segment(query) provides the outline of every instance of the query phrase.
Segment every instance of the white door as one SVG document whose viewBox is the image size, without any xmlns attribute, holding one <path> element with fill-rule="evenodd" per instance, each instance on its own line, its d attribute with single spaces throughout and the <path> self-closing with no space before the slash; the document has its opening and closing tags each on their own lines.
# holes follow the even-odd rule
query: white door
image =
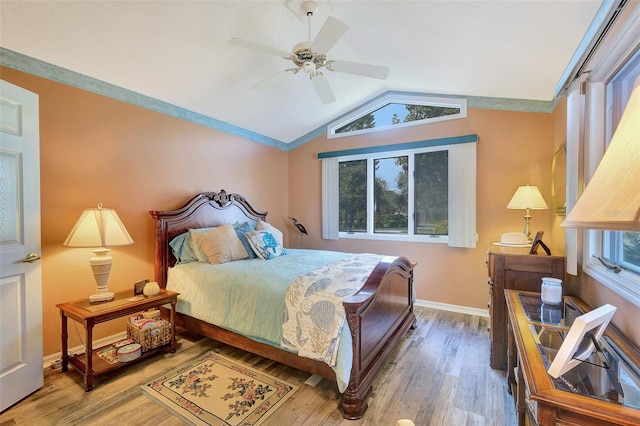
<svg viewBox="0 0 640 426">
<path fill-rule="evenodd" d="M 40 222 L 39 145 L 39 118 L 38 95 L 4 81 L 0 81 L 0 412 L 43 386 L 42 300 L 40 254 L 41 237 Z"/>
</svg>

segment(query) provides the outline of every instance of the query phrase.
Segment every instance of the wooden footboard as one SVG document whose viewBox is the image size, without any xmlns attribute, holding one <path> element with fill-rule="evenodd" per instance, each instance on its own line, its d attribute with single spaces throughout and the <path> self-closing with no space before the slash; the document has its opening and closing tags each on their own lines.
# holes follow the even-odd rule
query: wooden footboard
<svg viewBox="0 0 640 426">
<path fill-rule="evenodd" d="M 375 268 L 361 290 L 344 302 L 347 318 L 353 341 L 353 364 L 348 387 L 343 396 L 342 405 L 343 416 L 348 419 L 359 419 L 365 412 L 373 381 L 389 359 L 410 327 L 416 323 L 413 308 L 413 269 L 415 265 L 404 257 L 385 257 Z M 240 194 L 228 194 L 223 190 L 218 193 L 210 192 L 199 194 L 178 210 L 150 212 L 156 223 L 155 236 L 155 280 L 166 289 L 168 268 L 174 265 L 175 261 L 169 243 L 171 239 L 191 228 L 201 228 L 246 221 L 256 223 L 259 219 L 266 220 L 266 213 L 256 209 Z M 335 374 L 327 364 L 298 356 L 287 351 L 270 346 L 188 316 L 176 313 L 177 325 L 219 341 L 282 363 L 336 381 Z"/>
<path fill-rule="evenodd" d="M 343 396 L 343 416 L 348 419 L 356 419 L 361 418 L 367 407 L 367 401 L 372 388 L 372 382 L 389 359 L 401 340 L 409 329 L 415 325 L 416 320 L 413 310 L 413 269 L 415 264 L 402 257 L 385 257 L 376 267 L 361 290 L 344 303 L 348 323 L 352 334 L 353 346 L 353 365 L 349 385 Z"/>
</svg>

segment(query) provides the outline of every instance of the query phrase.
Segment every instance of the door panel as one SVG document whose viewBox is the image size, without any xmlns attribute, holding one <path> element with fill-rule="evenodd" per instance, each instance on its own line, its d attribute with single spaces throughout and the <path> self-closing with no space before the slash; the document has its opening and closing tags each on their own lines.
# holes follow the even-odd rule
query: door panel
<svg viewBox="0 0 640 426">
<path fill-rule="evenodd" d="M 4 81 L 0 81 L 0 389 L 0 412 L 41 387 L 43 383 L 42 312 L 41 265 L 39 261 L 29 263 L 23 261 L 29 253 L 40 254 L 40 244 L 39 125 L 38 96 L 30 92 Z"/>
</svg>

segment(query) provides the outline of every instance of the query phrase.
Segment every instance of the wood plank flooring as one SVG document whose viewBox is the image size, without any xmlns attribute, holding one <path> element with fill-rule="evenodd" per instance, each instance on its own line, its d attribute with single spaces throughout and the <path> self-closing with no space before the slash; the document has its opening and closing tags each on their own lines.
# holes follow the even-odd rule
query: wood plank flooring
<svg viewBox="0 0 640 426">
<path fill-rule="evenodd" d="M 0 415 L 0 426 L 17 425 L 183 425 L 182 421 L 143 395 L 139 386 L 209 350 L 237 359 L 300 386 L 299 390 L 267 420 L 266 425 L 296 426 L 310 425 L 336 426 L 383 425 L 394 426 L 397 419 L 406 418 L 413 420 L 417 426 L 436 425 L 458 426 L 471 425 L 516 425 L 516 420 L 512 396 L 508 394 L 504 373 L 489 368 L 488 318 L 416 307 L 417 326 L 405 339 L 394 357 L 376 380 L 367 411 L 362 419 L 354 421 L 343 420 L 337 408 L 340 396 L 334 383 L 323 379 L 314 387 L 303 383 L 310 377 L 306 373 L 181 330 L 178 336 L 181 346 L 175 354 L 160 354 L 95 379 L 93 391 L 85 393 L 81 375 L 71 369 L 68 373 L 46 368 L 44 387 Z"/>
</svg>

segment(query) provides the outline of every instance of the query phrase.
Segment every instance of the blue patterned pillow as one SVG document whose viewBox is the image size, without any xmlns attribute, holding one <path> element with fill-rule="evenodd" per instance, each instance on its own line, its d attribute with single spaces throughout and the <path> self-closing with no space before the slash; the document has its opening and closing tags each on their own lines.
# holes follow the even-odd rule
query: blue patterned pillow
<svg viewBox="0 0 640 426">
<path fill-rule="evenodd" d="M 253 231 L 245 233 L 247 240 L 258 257 L 264 260 L 268 260 L 286 254 L 286 252 L 281 244 L 276 239 L 272 233 L 268 231 L 263 230 L 261 231 Z"/>
</svg>

